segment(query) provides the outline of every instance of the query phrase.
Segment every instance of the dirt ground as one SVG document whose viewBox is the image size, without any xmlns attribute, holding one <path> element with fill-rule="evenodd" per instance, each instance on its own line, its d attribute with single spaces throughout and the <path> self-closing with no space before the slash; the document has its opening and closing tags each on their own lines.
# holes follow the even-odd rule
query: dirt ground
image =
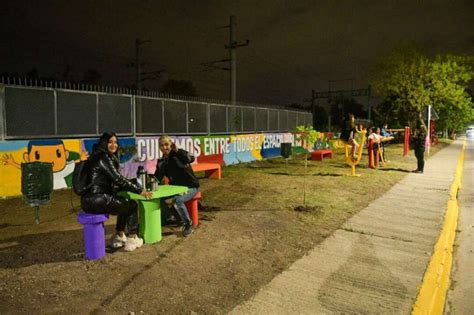
<svg viewBox="0 0 474 315">
<path fill-rule="evenodd" d="M 367 169 L 367 155 L 358 169 L 359 177 L 351 177 L 349 167 L 344 166 L 342 152 L 337 152 L 332 160 L 309 161 L 306 179 L 302 176 L 304 169 L 302 156 L 291 159 L 287 166 L 283 158 L 225 167 L 222 180 L 201 179 L 202 203 L 204 207 L 200 212 L 200 224 L 190 238 L 183 238 L 179 228 L 167 227 L 163 228 L 163 240 L 157 244 L 146 245 L 132 253 L 117 251 L 98 261 L 84 261 L 82 229 L 75 219 L 79 210 L 79 199 L 68 190 L 54 191 L 51 202 L 41 208 L 41 224 L 34 224 L 34 211 L 20 198 L 0 200 L 0 313 L 124 313 L 164 313 L 168 314 L 225 313 L 252 296 L 264 285 L 328 236 L 351 216 L 387 190 L 417 165 L 413 154 L 403 159 L 401 145 L 391 145 L 387 153 L 391 161 L 378 170 Z M 314 210 L 306 212 L 293 211 L 303 203 L 303 185 L 306 185 L 306 203 Z M 115 218 L 110 218 L 106 225 L 106 240 L 110 239 L 114 230 Z M 431 150 L 432 154 L 442 148 L 441 144 Z"/>
</svg>

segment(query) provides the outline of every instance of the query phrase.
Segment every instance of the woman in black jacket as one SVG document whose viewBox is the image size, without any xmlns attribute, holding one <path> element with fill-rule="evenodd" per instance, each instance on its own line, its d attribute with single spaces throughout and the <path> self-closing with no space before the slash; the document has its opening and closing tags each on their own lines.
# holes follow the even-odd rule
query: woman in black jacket
<svg viewBox="0 0 474 315">
<path fill-rule="evenodd" d="M 87 163 L 88 177 L 88 182 L 92 184 L 87 193 L 81 197 L 81 208 L 87 213 L 100 214 L 104 213 L 117 215 L 116 232 L 112 241 L 112 247 L 117 248 L 124 246 L 124 251 L 132 251 L 143 245 L 143 240 L 137 236 L 138 228 L 138 212 L 136 202 L 117 196 L 117 191 L 130 191 L 141 195 L 147 198 L 151 198 L 151 193 L 144 190 L 139 186 L 121 175 L 119 171 L 118 143 L 115 133 L 107 132 L 100 137 L 98 144 L 94 145 L 93 151 Z M 128 231 L 128 238 L 125 234 L 126 226 Z"/>
</svg>

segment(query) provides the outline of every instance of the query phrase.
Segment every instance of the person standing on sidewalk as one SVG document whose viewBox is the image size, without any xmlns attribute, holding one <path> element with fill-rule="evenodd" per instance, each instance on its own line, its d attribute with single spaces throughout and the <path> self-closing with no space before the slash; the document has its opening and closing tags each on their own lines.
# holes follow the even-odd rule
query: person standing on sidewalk
<svg viewBox="0 0 474 315">
<path fill-rule="evenodd" d="M 188 187 L 188 191 L 183 195 L 178 195 L 166 200 L 162 200 L 162 211 L 166 209 L 167 206 L 173 206 L 183 221 L 183 236 L 188 237 L 193 232 L 192 223 L 187 210 L 185 203 L 193 198 L 198 191 L 199 186 L 199 182 L 192 169 L 191 164 L 194 160 L 194 156 L 190 155 L 187 151 L 177 148 L 175 144 L 169 136 L 164 135 L 159 138 L 159 147 L 163 155 L 163 157 L 158 160 L 155 175 L 160 183 L 166 175 L 170 184 L 184 186 Z"/>
<path fill-rule="evenodd" d="M 412 172 L 416 173 L 423 173 L 424 169 L 424 158 L 425 148 L 426 132 L 426 128 L 423 123 L 416 126 L 416 129 L 412 139 L 412 143 L 415 155 L 417 159 L 417 169 Z"/>
</svg>

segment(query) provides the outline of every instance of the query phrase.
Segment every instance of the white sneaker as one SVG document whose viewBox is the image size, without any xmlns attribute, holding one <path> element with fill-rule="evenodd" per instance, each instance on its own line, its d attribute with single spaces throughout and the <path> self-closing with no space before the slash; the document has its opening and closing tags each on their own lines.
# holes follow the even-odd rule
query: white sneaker
<svg viewBox="0 0 474 315">
<path fill-rule="evenodd" d="M 129 252 L 133 251 L 143 245 L 143 239 L 137 236 L 135 237 L 128 237 L 125 244 L 124 251 L 128 251 Z"/>
<path fill-rule="evenodd" d="M 124 233 L 121 237 L 119 234 L 115 234 L 112 239 L 111 243 L 111 247 L 115 249 L 120 248 L 124 246 L 127 240 L 127 238 L 125 234 Z"/>
</svg>

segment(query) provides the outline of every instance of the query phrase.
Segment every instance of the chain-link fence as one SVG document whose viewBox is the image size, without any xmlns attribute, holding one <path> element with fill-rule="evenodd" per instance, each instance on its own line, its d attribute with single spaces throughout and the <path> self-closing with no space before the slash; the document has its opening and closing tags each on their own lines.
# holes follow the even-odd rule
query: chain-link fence
<svg viewBox="0 0 474 315">
<path fill-rule="evenodd" d="M 267 132 L 290 132 L 298 125 L 312 125 L 312 113 L 281 108 L 246 105 L 234 105 L 215 103 L 209 101 L 183 100 L 151 96 L 125 94 L 121 91 L 108 92 L 75 90 L 50 87 L 36 87 L 9 85 L 0 85 L 0 127 L 1 139 L 89 137 L 98 136 L 106 131 L 113 131 L 120 135 L 141 136 L 163 134 L 184 134 L 197 135 Z"/>
</svg>

